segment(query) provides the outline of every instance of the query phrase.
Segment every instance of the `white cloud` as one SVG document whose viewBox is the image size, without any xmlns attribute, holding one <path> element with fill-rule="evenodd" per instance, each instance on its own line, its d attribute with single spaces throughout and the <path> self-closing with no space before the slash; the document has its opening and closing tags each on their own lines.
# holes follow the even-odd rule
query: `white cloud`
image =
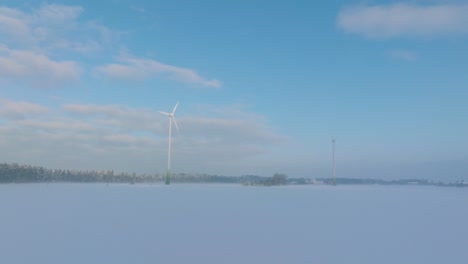
<svg viewBox="0 0 468 264">
<path fill-rule="evenodd" d="M 158 133 L 162 131 L 160 121 L 162 120 L 162 116 L 157 112 L 144 108 L 132 108 L 121 105 L 106 105 L 84 104 L 65 104 L 61 108 L 68 113 L 77 117 L 93 120 L 93 123 L 99 126 L 111 128 L 114 130 L 125 131 L 144 131 L 154 133 Z"/>
<path fill-rule="evenodd" d="M 13 50 L 4 46 L 0 46 L 0 80 L 3 79 L 10 81 L 27 83 L 33 86 L 48 87 L 54 87 L 69 83 L 79 81 L 81 70 L 77 63 L 70 61 L 55 61 L 40 53 L 26 50 Z"/>
<path fill-rule="evenodd" d="M 137 108 L 115 105 L 66 104 L 59 108 L 50 108 L 26 102 L 4 101 L 0 111 L 0 115 L 5 117 L 0 124 L 1 137 L 0 142 L 0 159 L 11 162 L 29 163 L 53 167 L 92 169 L 114 169 L 118 171 L 157 172 L 165 172 L 167 157 L 167 117 L 151 109 Z M 246 173 L 245 169 L 255 167 L 254 158 L 267 154 L 271 146 L 279 145 L 285 141 L 283 137 L 275 133 L 260 115 L 235 106 L 228 107 L 208 107 L 214 110 L 202 116 L 177 116 L 181 134 L 173 133 L 173 160 L 174 170 L 178 172 L 197 172 L 239 174 Z M 242 113 L 238 118 L 223 114 L 225 108 Z M 21 114 L 22 118 L 9 118 L 12 113 Z M 245 163 L 245 167 L 239 168 L 240 163 Z"/>
<path fill-rule="evenodd" d="M 0 34 L 5 34 L 9 37 L 15 39 L 30 39 L 30 30 L 28 24 L 24 20 L 24 14 L 19 11 L 10 8 L 0 7 Z"/>
<path fill-rule="evenodd" d="M 0 117 L 3 117 L 17 119 L 23 119 L 27 117 L 33 117 L 41 115 L 46 113 L 49 111 L 48 108 L 41 105 L 31 103 L 23 101 L 13 101 L 2 99 L 0 99 Z"/>
<path fill-rule="evenodd" d="M 6 7 L 0 7 L 0 36 L 5 36 L 4 44 L 9 45 L 13 45 L 17 48 L 26 49 L 38 49 L 47 50 L 57 42 L 69 41 L 69 39 L 73 39 L 79 47 L 82 41 L 87 42 L 94 40 L 96 36 L 92 30 L 92 28 L 85 23 L 80 23 L 78 19 L 84 8 L 77 6 L 69 6 L 52 4 L 50 5 L 43 5 L 37 9 L 33 9 L 29 12 L 25 12 L 20 10 Z M 80 34 L 79 38 L 76 37 L 77 33 L 82 33 L 87 30 L 87 34 Z"/>
<path fill-rule="evenodd" d="M 5 81 L 9 86 L 18 83 L 34 87 L 58 87 L 79 81 L 82 70 L 76 61 L 64 58 L 62 51 L 70 51 L 82 54 L 100 50 L 104 36 L 102 28 L 97 29 L 95 23 L 87 22 L 81 22 L 77 19 L 83 11 L 83 7 L 52 4 L 44 4 L 37 8 L 25 11 L 6 7 L 0 7 L 0 38 L 2 42 L 0 46 L 0 81 Z"/>
<path fill-rule="evenodd" d="M 368 6 L 364 5 L 345 8 L 340 11 L 337 18 L 337 25 L 346 32 L 358 34 L 373 38 L 389 38 L 403 36 L 429 36 L 452 35 L 461 35 L 468 34 L 468 4 L 449 4 L 427 5 L 420 5 L 401 3 L 396 4 Z"/>
<path fill-rule="evenodd" d="M 96 21 L 79 19 L 84 11 L 83 7 L 54 4 L 44 4 L 28 11 L 0 6 L 0 38 L 3 42 L 0 47 L 0 71 L 0 79 L 7 79 L 14 82 L 18 81 L 43 86 L 58 86 L 80 79 L 80 68 L 75 60 L 76 55 L 86 55 L 88 59 L 99 51 L 100 58 L 111 58 L 117 51 L 117 46 L 121 49 L 122 44 L 117 43 L 122 33 L 110 29 Z M 206 79 L 200 76 L 195 70 L 162 63 L 154 60 L 124 56 L 119 56 L 116 63 L 112 63 L 97 67 L 95 71 L 107 77 L 129 79 L 143 79 L 164 76 L 180 82 L 208 87 L 221 87 L 221 82 L 215 79 Z M 65 55 L 74 59 L 64 59 Z"/>
<path fill-rule="evenodd" d="M 201 140 L 206 139 L 210 139 L 212 142 L 230 144 L 234 138 L 236 140 L 236 144 L 244 145 L 255 144 L 272 144 L 281 142 L 283 139 L 271 132 L 269 130 L 263 122 L 257 122 L 253 120 L 246 120 L 237 118 L 215 118 L 194 116 L 180 118 L 180 123 L 184 125 L 184 133 Z"/>
<path fill-rule="evenodd" d="M 209 87 L 217 88 L 221 87 L 221 82 L 215 79 L 209 80 L 205 79 L 199 75 L 194 70 L 175 66 L 148 59 L 131 57 L 129 56 L 121 56 L 116 60 L 120 63 L 109 64 L 98 67 L 94 70 L 98 73 L 108 77 L 122 79 L 130 79 L 135 80 L 146 79 L 161 75 L 166 76 L 177 81 Z"/>
<path fill-rule="evenodd" d="M 417 55 L 413 52 L 405 50 L 393 50 L 388 52 L 389 56 L 393 57 L 394 58 L 406 61 L 414 61 L 417 59 Z"/>
</svg>

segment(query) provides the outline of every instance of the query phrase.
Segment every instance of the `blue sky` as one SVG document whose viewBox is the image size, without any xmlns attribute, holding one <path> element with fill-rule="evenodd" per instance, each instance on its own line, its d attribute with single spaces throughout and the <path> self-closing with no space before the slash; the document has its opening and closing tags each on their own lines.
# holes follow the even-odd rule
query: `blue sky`
<svg viewBox="0 0 468 264">
<path fill-rule="evenodd" d="M 468 178 L 468 51 L 468 1 L 328 1 L 324 2 L 298 1 L 233 1 L 229 3 L 214 1 L 70 1 L 50 2 L 6 0 L 0 6 L 0 144 L 2 161 L 34 164 L 57 168 L 108 169 L 146 173 L 165 173 L 168 120 L 157 110 L 169 111 L 176 102 L 181 101 L 176 116 L 181 132 L 173 136 L 173 172 L 191 172 L 229 175 L 286 173 L 291 177 L 330 177 L 332 135 L 337 138 L 337 175 L 344 177 L 384 177 L 388 178 L 423 177 L 446 179 Z"/>
</svg>

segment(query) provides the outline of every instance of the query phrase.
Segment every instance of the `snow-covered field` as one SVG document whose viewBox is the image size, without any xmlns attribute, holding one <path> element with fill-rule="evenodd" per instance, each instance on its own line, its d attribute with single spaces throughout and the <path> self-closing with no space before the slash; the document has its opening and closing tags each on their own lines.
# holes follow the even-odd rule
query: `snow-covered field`
<svg viewBox="0 0 468 264">
<path fill-rule="evenodd" d="M 205 263 L 387 263 L 468 263 L 468 189 L 407 186 L 335 186 L 247 187 L 231 185 L 174 184 L 170 186 L 137 184 L 132 185 L 78 184 L 0 184 L 0 263 L 44 263 L 51 264 L 80 263 Z"/>
</svg>

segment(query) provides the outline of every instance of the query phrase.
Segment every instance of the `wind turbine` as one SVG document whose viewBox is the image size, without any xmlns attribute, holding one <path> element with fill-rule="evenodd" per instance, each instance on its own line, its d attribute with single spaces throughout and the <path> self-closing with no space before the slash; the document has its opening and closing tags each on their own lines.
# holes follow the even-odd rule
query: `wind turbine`
<svg viewBox="0 0 468 264">
<path fill-rule="evenodd" d="M 169 128 L 168 147 L 168 163 L 166 177 L 166 182 L 165 182 L 168 186 L 170 183 L 170 170 L 171 148 L 171 137 L 172 125 L 172 121 L 174 121 L 174 124 L 177 130 L 178 133 L 179 131 L 176 120 L 175 119 L 174 114 L 176 110 L 179 103 L 180 102 L 177 102 L 173 109 L 171 113 L 163 112 L 164 111 L 159 111 L 160 113 L 165 115 L 169 117 Z"/>
<path fill-rule="evenodd" d="M 333 185 L 336 185 L 336 180 L 335 163 L 335 148 L 336 140 L 333 136 L 332 138 L 332 156 L 333 172 Z"/>
</svg>

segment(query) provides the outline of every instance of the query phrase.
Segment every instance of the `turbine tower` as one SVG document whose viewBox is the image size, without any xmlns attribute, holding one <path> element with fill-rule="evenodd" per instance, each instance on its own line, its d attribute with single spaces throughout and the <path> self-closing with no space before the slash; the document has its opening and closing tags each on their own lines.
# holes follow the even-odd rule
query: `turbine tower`
<svg viewBox="0 0 468 264">
<path fill-rule="evenodd" d="M 170 178 L 171 150 L 171 138 L 172 124 L 172 120 L 178 132 L 179 131 L 174 115 L 175 112 L 179 103 L 180 102 L 177 102 L 173 109 L 171 113 L 163 112 L 164 111 L 159 111 L 160 113 L 165 115 L 169 117 L 169 128 L 168 147 L 168 161 L 166 177 L 166 182 L 165 182 L 168 186 L 170 183 Z"/>
<path fill-rule="evenodd" d="M 336 179 L 335 162 L 335 148 L 336 140 L 333 136 L 332 139 L 332 156 L 333 172 L 333 184 L 335 187 L 336 183 Z"/>
</svg>

